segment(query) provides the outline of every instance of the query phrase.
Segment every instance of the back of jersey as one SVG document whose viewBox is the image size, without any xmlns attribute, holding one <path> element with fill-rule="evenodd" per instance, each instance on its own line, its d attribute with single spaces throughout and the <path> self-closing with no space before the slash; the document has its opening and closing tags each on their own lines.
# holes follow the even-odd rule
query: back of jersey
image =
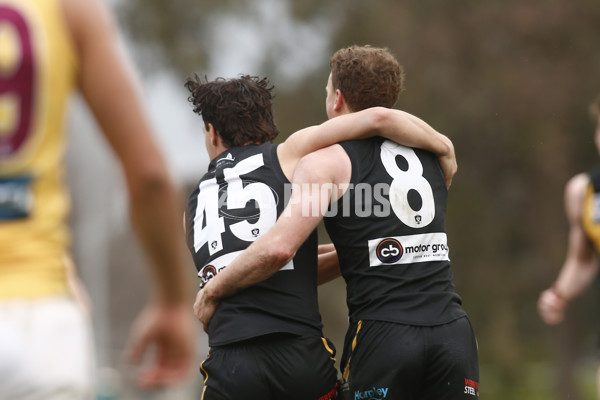
<svg viewBox="0 0 600 400">
<path fill-rule="evenodd" d="M 67 194 L 63 184 L 62 161 L 65 143 L 63 126 L 68 97 L 75 82 L 76 56 L 63 16 L 59 0 L 0 0 L 0 297 L 28 297 L 62 293 L 66 292 L 64 261 L 69 239 L 65 220 L 69 205 Z"/>
<path fill-rule="evenodd" d="M 436 158 L 432 153 L 406 147 L 378 138 L 341 143 L 352 163 L 351 185 L 331 211 L 334 215 L 325 218 L 326 228 L 337 249 L 343 276 L 347 284 L 347 299 L 350 315 L 353 320 L 368 319 L 419 325 L 433 325 L 448 322 L 464 315 L 459 297 L 455 292 L 450 268 L 449 251 L 445 229 L 445 217 L 447 194 L 444 178 Z"/>
<path fill-rule="evenodd" d="M 277 146 L 271 143 L 230 148 L 210 163 L 209 170 L 189 198 L 186 213 L 187 242 L 203 286 L 254 241 L 268 231 L 282 212 L 289 195 L 286 191 L 288 181 L 280 167 L 276 152 Z M 270 333 L 284 332 L 301 335 L 322 335 L 317 296 L 317 236 L 315 231 L 297 252 L 294 258 L 278 272 L 265 281 L 250 287 L 231 297 L 222 300 L 208 328 L 210 346 L 231 343 Z"/>
</svg>

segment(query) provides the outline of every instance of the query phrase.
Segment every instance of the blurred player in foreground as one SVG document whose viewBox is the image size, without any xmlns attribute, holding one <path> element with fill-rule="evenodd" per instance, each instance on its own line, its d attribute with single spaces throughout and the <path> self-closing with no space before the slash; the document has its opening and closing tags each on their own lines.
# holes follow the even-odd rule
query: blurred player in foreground
<svg viewBox="0 0 600 400">
<path fill-rule="evenodd" d="M 205 325 L 214 311 L 219 312 L 219 302 L 243 288 L 261 281 L 275 272 L 290 259 L 327 212 L 326 228 L 339 254 L 339 261 L 319 265 L 319 282 L 326 282 L 342 273 L 347 285 L 347 301 L 350 317 L 341 364 L 343 376 L 342 398 L 355 399 L 380 398 L 399 400 L 466 400 L 478 396 L 479 375 L 477 346 L 474 333 L 452 281 L 445 227 L 447 184 L 437 159 L 432 153 L 399 145 L 378 136 L 369 139 L 344 142 L 309 154 L 299 162 L 293 176 L 293 192 L 289 204 L 271 230 L 257 240 L 236 258 L 198 294 L 195 306 L 196 314 Z M 373 106 L 393 107 L 402 88 L 402 70 L 396 59 L 386 49 L 353 46 L 336 52 L 331 60 L 331 72 L 327 85 L 326 110 L 331 122 Z M 328 255 L 337 258 L 335 251 Z"/>
<path fill-rule="evenodd" d="M 207 149 L 211 162 L 208 170 L 189 199 L 186 217 L 188 244 L 204 286 L 221 273 L 228 263 L 271 228 L 282 211 L 289 194 L 289 181 L 299 160 L 306 154 L 339 141 L 380 134 L 398 141 L 429 148 L 448 156 L 450 178 L 456 170 L 452 143 L 416 117 L 398 110 L 374 108 L 332 120 L 296 132 L 279 146 L 270 142 L 279 134 L 272 113 L 272 93 L 267 80 L 243 75 L 239 79 L 207 81 L 195 78 L 187 81 L 195 111 L 203 117 Z M 259 283 L 223 301 L 208 328 L 210 353 L 200 368 L 205 378 L 204 399 L 331 399 L 337 396 L 338 381 L 333 358 L 335 351 L 332 344 L 323 337 L 317 297 L 317 233 L 312 229 L 305 235 L 308 239 L 277 273 L 267 280 Z"/>
<path fill-rule="evenodd" d="M 547 289 L 542 292 L 538 301 L 538 310 L 541 317 L 547 324 L 554 325 L 563 321 L 565 311 L 569 302 L 583 293 L 596 278 L 598 273 L 598 254 L 600 250 L 600 167 L 596 167 L 589 172 L 577 174 L 569 180 L 565 188 L 565 211 L 570 227 L 568 237 L 566 258 L 555 282 Z M 596 127 L 594 141 L 597 149 L 600 153 L 600 95 L 590 106 L 590 112 L 595 122 Z M 600 362 L 597 371 L 598 397 L 600 400 Z"/>
<path fill-rule="evenodd" d="M 178 196 L 170 180 L 164 161 L 153 140 L 133 76 L 125 59 L 118 49 L 115 26 L 109 11 L 101 0 L 0 0 L 0 399 L 82 399 L 94 397 L 94 364 L 92 335 L 87 311 L 73 299 L 82 291 L 69 255 L 70 237 L 66 221 L 69 210 L 68 192 L 65 187 L 63 155 L 65 147 L 64 120 L 70 93 L 76 88 L 80 90 L 123 168 L 129 193 L 131 220 L 148 256 L 149 271 L 155 286 L 153 296 L 134 325 L 131 338 L 130 357 L 135 362 L 153 346 L 156 352 L 152 362 L 141 374 L 140 383 L 149 387 L 169 385 L 182 379 L 188 373 L 194 354 L 193 322 L 189 317 L 189 297 L 185 281 Z"/>
</svg>

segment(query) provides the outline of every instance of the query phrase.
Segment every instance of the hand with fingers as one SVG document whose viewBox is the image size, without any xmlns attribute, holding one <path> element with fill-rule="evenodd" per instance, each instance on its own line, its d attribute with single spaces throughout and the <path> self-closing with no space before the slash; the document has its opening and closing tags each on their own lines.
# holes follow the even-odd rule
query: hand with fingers
<svg viewBox="0 0 600 400">
<path fill-rule="evenodd" d="M 189 305 L 164 305 L 153 303 L 146 307 L 134 323 L 131 333 L 128 347 L 129 361 L 134 364 L 140 364 L 143 356 L 151 350 L 155 351 L 149 364 L 143 367 L 138 379 L 140 386 L 146 388 L 159 388 L 175 384 L 186 378 L 193 360 L 194 335 L 193 320 L 189 312 Z"/>
<path fill-rule="evenodd" d="M 194 314 L 198 320 L 202 322 L 203 326 L 205 332 L 208 332 L 208 326 L 213 316 L 216 311 L 219 304 L 218 301 L 210 297 L 206 289 L 207 285 L 205 288 L 198 291 L 193 307 Z"/>
<path fill-rule="evenodd" d="M 550 325 L 556 325 L 563 321 L 564 317 L 564 313 L 568 303 L 566 299 L 553 287 L 551 287 L 543 291 L 540 295 L 537 305 L 538 311 L 544 322 Z"/>
</svg>

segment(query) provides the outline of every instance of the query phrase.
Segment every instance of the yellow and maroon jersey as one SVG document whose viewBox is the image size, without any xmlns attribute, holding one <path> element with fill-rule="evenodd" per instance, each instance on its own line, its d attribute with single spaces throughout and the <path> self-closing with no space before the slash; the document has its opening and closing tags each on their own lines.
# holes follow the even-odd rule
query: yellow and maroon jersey
<svg viewBox="0 0 600 400">
<path fill-rule="evenodd" d="M 582 224 L 588 238 L 598 253 L 600 253 L 600 167 L 597 168 L 587 173 L 590 181 L 586 189 L 584 201 L 584 207 L 582 215 Z"/>
<path fill-rule="evenodd" d="M 69 34 L 59 0 L 0 0 L 0 297 L 30 297 L 66 293 L 65 259 L 70 241 L 66 221 L 69 205 L 68 194 L 64 184 L 63 157 L 66 141 L 64 134 L 64 118 L 70 94 L 75 83 L 77 62 L 75 49 Z"/>
</svg>

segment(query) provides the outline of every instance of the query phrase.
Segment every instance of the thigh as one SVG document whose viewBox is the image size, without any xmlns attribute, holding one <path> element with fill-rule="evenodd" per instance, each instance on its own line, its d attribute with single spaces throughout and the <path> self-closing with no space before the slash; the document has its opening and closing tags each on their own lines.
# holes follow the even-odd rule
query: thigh
<svg viewBox="0 0 600 400">
<path fill-rule="evenodd" d="M 479 398 L 479 371 L 477 341 L 468 317 L 464 317 L 448 324 L 432 327 L 428 331 L 428 353 L 426 378 L 423 383 L 422 398 L 434 400 L 473 400 Z"/>
<path fill-rule="evenodd" d="M 378 321 L 362 321 L 352 326 L 353 334 L 347 335 L 344 350 L 342 371 L 344 380 L 343 387 L 344 399 L 391 399 L 414 400 L 418 399 L 420 383 L 423 379 L 426 350 L 426 344 L 419 327 Z"/>
<path fill-rule="evenodd" d="M 337 398 L 338 386 L 337 370 L 335 368 L 335 348 L 331 342 L 321 337 L 290 337 L 276 342 L 266 347 L 262 353 L 262 358 L 266 379 L 270 384 L 272 399 L 305 400 L 327 400 Z"/>
<path fill-rule="evenodd" d="M 86 316 L 69 298 L 46 298 L 42 299 L 3 301 L 0 305 L 0 351 L 8 356 L 0 360 L 0 372 L 3 376 L 0 392 L 3 396 L 14 399 L 75 399 L 79 400 L 93 398 L 93 387 L 92 378 L 94 362 L 93 347 L 90 324 Z"/>
<path fill-rule="evenodd" d="M 204 386 L 201 400 L 240 400 L 252 398 L 261 399 L 268 399 L 268 388 L 262 377 L 261 371 L 262 367 L 257 361 L 255 352 L 251 351 L 249 347 L 236 345 L 212 347 L 207 357 L 201 365 L 200 370 L 204 378 Z"/>
</svg>

